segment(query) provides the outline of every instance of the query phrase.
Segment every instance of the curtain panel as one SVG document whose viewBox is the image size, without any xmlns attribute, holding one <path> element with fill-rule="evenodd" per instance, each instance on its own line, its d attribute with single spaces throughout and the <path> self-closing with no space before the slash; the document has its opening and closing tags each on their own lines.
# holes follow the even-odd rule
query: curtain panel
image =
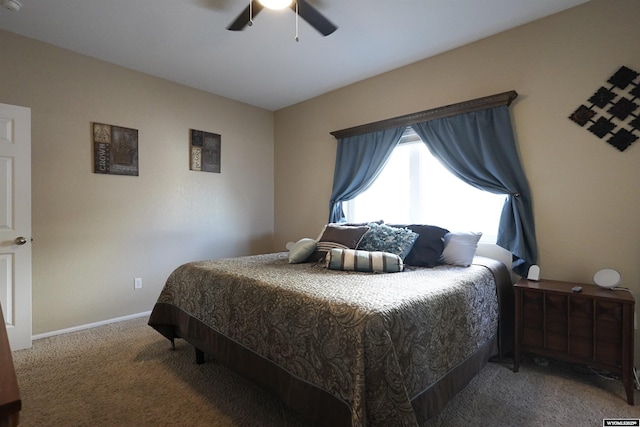
<svg viewBox="0 0 640 427">
<path fill-rule="evenodd" d="M 352 136 L 338 140 L 333 186 L 329 209 L 329 222 L 341 222 L 346 219 L 342 207 L 342 202 L 352 199 L 367 189 L 374 181 L 386 164 L 393 150 L 397 145 L 405 128 L 405 126 L 360 135 Z"/>
<path fill-rule="evenodd" d="M 515 142 L 508 106 L 491 108 L 415 124 L 411 126 L 424 142 L 434 156 L 438 158 L 447 169 L 465 182 L 479 189 L 493 193 L 507 195 L 500 219 L 497 244 L 511 252 L 514 257 L 513 270 L 522 276 L 526 276 L 529 267 L 537 262 L 537 247 L 530 189 L 522 168 Z"/>
</svg>

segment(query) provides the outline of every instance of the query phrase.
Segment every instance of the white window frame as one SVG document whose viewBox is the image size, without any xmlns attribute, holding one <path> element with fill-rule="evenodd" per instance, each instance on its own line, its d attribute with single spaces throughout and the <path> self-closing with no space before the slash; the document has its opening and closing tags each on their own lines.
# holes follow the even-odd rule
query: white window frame
<svg viewBox="0 0 640 427">
<path fill-rule="evenodd" d="M 495 243 L 497 238 L 498 224 L 506 195 L 497 195 L 479 190 L 463 182 L 437 163 L 438 173 L 444 173 L 455 180 L 451 185 L 477 202 L 469 207 L 453 208 L 454 204 L 451 199 L 442 206 L 451 206 L 453 211 L 440 216 L 440 220 L 435 219 L 431 222 L 422 220 L 419 218 L 437 218 L 437 215 L 421 213 L 426 209 L 431 210 L 432 206 L 426 207 L 424 202 L 410 203 L 408 216 L 404 214 L 402 220 L 391 218 L 380 218 L 381 214 L 372 209 L 366 215 L 359 215 L 357 203 L 355 199 L 344 202 L 343 206 L 347 221 L 352 222 L 372 221 L 381 219 L 388 223 L 428 223 L 446 228 L 452 231 L 481 231 L 483 235 L 480 242 Z M 420 156 L 431 156 L 426 146 L 412 128 L 408 126 L 400 140 L 399 145 L 411 144 L 423 153 L 419 154 L 415 151 L 410 154 L 409 179 L 411 183 L 406 197 L 414 200 L 421 200 L 422 186 L 430 181 L 420 166 Z M 388 194 L 388 198 L 376 197 L 376 205 L 385 204 L 380 210 L 382 211 L 390 206 L 394 206 L 407 190 L 403 188 L 397 188 L 398 195 Z M 489 209 L 487 218 L 479 220 L 478 214 L 483 208 Z M 446 195 L 441 192 L 440 199 L 446 199 Z M 438 175 L 438 180 L 443 180 L 442 175 Z M 370 190 L 375 191 L 375 182 Z M 384 170 L 380 175 L 384 177 Z M 495 223 L 492 219 L 495 215 Z M 467 228 L 466 222 L 470 223 Z M 464 215 L 475 215 L 473 217 Z M 369 206 L 374 205 L 373 201 Z"/>
</svg>

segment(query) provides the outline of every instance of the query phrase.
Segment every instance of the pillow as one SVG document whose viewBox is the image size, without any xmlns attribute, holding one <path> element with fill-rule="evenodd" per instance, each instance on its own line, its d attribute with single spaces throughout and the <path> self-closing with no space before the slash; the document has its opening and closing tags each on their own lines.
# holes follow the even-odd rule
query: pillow
<svg viewBox="0 0 640 427">
<path fill-rule="evenodd" d="M 442 261 L 447 264 L 468 267 L 472 262 L 477 248 L 477 244 L 482 235 L 482 232 L 449 232 L 444 237 L 444 243 L 445 245 L 442 256 Z"/>
<path fill-rule="evenodd" d="M 425 267 L 432 267 L 437 266 L 441 258 L 444 247 L 444 237 L 449 231 L 443 228 L 435 226 L 422 224 L 400 225 L 396 225 L 390 224 L 391 227 L 406 228 L 418 234 L 418 237 L 410 251 L 404 260 L 405 265 Z"/>
<path fill-rule="evenodd" d="M 373 272 L 402 272 L 404 267 L 402 259 L 395 254 L 377 251 L 367 251 L 348 249 L 341 249 L 335 248 L 330 250 L 326 258 L 326 264 L 329 269 L 350 271 Z"/>
<path fill-rule="evenodd" d="M 385 222 L 382 220 L 378 220 L 376 221 L 369 221 L 361 223 L 349 223 L 347 222 L 343 223 L 339 223 L 339 225 L 348 226 L 366 226 L 371 223 L 379 224 L 383 224 Z"/>
<path fill-rule="evenodd" d="M 370 230 L 364 236 L 356 249 L 368 251 L 380 251 L 395 254 L 404 259 L 408 254 L 419 236 L 411 230 L 404 228 L 391 227 L 385 224 L 369 223 Z"/>
<path fill-rule="evenodd" d="M 289 259 L 289 263 L 301 263 L 305 261 L 315 250 L 317 245 L 315 240 L 310 238 L 302 238 L 297 242 L 290 247 L 288 259 Z"/>
<path fill-rule="evenodd" d="M 313 262 L 324 260 L 328 252 L 333 248 L 354 249 L 357 247 L 365 233 L 369 230 L 369 226 L 345 226 L 332 223 L 326 225 L 318 239 L 316 249 L 307 260 Z"/>
</svg>

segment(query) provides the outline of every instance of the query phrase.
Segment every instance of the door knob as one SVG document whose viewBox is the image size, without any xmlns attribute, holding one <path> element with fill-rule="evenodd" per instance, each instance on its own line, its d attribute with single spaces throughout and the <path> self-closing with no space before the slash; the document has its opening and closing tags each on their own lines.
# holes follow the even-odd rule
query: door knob
<svg viewBox="0 0 640 427">
<path fill-rule="evenodd" d="M 24 237 L 18 237 L 15 239 L 15 243 L 18 245 L 23 245 L 27 243 L 27 239 Z"/>
</svg>

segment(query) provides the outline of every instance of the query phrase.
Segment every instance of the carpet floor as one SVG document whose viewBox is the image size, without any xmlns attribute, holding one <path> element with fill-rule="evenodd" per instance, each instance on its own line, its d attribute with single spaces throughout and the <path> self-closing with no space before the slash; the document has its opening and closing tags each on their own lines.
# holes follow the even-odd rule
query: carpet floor
<svg viewBox="0 0 640 427">
<path fill-rule="evenodd" d="M 33 341 L 33 348 L 14 352 L 13 357 L 23 402 L 20 426 L 191 426 L 239 427 L 246 426 L 309 427 L 313 426 L 283 405 L 278 398 L 211 360 L 196 366 L 193 348 L 182 340 L 176 340 L 176 351 L 170 351 L 170 342 L 146 324 L 146 317 Z M 602 426 L 604 418 L 640 418 L 640 406 L 627 405 L 623 386 L 620 381 L 603 378 L 589 370 L 554 361 L 543 367 L 528 356 L 523 362 L 518 373 L 513 373 L 511 363 L 489 363 L 469 385 L 451 401 L 440 415 L 427 422 L 426 426 Z M 635 399 L 639 403 L 640 394 L 636 391 Z"/>
</svg>

